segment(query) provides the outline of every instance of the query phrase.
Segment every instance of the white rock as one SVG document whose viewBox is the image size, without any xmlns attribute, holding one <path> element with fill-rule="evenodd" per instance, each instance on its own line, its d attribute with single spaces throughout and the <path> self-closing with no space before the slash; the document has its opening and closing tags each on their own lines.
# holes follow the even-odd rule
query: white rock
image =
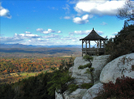
<svg viewBox="0 0 134 99">
<path fill-rule="evenodd" d="M 94 82 L 98 82 L 99 80 L 100 75 L 101 71 L 106 64 L 107 62 L 108 57 L 109 59 L 109 55 L 104 55 L 100 56 L 94 56 L 93 58 L 92 67 L 94 68 L 93 75 Z"/>
<path fill-rule="evenodd" d="M 74 66 L 69 69 L 69 72 L 71 72 L 73 78 L 74 76 L 75 80 L 75 83 L 78 83 L 76 84 L 81 85 L 83 83 L 90 83 L 91 81 L 91 75 L 89 74 L 85 74 L 85 73 L 88 68 L 80 69 L 77 68 L 81 65 L 85 65 L 89 63 L 89 62 L 84 60 L 83 57 L 76 57 L 76 59 L 74 61 Z"/>
<path fill-rule="evenodd" d="M 96 97 L 99 92 L 103 90 L 103 84 L 102 83 L 98 83 L 94 85 L 86 91 L 87 92 L 83 95 L 82 99 L 92 99 Z"/>
<path fill-rule="evenodd" d="M 109 81 L 113 81 L 111 82 L 115 83 L 117 78 L 123 76 L 124 74 L 125 78 L 127 76 L 133 78 L 134 78 L 134 71 L 132 69 L 132 65 L 134 65 L 134 53 L 132 53 L 130 54 L 124 55 L 117 58 L 107 64 L 103 69 L 100 75 L 100 81 L 104 83 L 108 83 Z"/>
<path fill-rule="evenodd" d="M 82 99 L 82 98 L 84 94 L 87 90 L 88 89 L 77 89 L 76 91 L 72 92 L 69 96 L 65 96 L 65 99 Z"/>
<path fill-rule="evenodd" d="M 55 99 L 63 99 L 62 95 L 59 93 L 58 94 L 55 90 Z"/>
<path fill-rule="evenodd" d="M 60 93 L 55 92 L 55 99 L 78 99 L 82 99 L 82 98 L 84 94 L 87 90 L 88 89 L 78 89 L 76 90 L 70 94 L 68 93 L 70 92 L 66 91 L 62 94 L 64 95 L 58 94 Z M 65 98 L 63 98 L 63 97 L 64 97 Z"/>
</svg>

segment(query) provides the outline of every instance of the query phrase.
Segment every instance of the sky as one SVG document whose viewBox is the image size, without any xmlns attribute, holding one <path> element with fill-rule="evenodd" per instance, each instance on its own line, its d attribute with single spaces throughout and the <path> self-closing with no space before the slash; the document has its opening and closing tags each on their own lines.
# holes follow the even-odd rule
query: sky
<svg viewBox="0 0 134 99">
<path fill-rule="evenodd" d="M 97 33 L 101 36 L 105 38 L 106 36 L 109 38 L 113 37 L 123 28 L 124 20 L 122 20 L 118 18 L 117 17 L 118 10 L 124 8 L 126 0 L 1 0 L 0 3 L 0 43 L 3 44 L 16 44 L 16 43 L 28 45 L 44 45 L 42 46 L 51 45 L 81 45 L 81 41 L 78 39 L 80 39 L 88 35 L 91 31 L 94 28 Z"/>
</svg>

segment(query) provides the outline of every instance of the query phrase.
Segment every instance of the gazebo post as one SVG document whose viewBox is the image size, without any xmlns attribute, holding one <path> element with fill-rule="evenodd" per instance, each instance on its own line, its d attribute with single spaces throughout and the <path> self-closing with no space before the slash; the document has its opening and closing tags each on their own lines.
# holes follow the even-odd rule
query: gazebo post
<svg viewBox="0 0 134 99">
<path fill-rule="evenodd" d="M 90 40 L 88 41 L 89 43 L 89 49 L 90 47 Z"/>
<path fill-rule="evenodd" d="M 87 39 L 86 41 L 86 55 L 87 53 Z"/>
<path fill-rule="evenodd" d="M 83 55 L 83 45 L 84 41 L 82 39 L 82 57 Z"/>
<path fill-rule="evenodd" d="M 100 49 L 101 47 L 101 39 L 100 41 Z"/>
</svg>

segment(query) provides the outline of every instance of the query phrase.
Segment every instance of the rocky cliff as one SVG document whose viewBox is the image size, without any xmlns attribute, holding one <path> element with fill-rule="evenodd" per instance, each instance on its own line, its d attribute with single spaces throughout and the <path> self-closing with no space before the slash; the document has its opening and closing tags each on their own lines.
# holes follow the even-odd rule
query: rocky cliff
<svg viewBox="0 0 134 99">
<path fill-rule="evenodd" d="M 92 67 L 94 68 L 94 72 L 93 70 L 92 75 L 88 73 L 84 73 L 89 69 L 88 67 L 83 69 L 79 69 L 77 68 L 81 65 L 85 65 L 89 63 L 89 61 L 85 61 L 82 57 L 76 57 L 76 59 L 74 61 L 74 66 L 72 66 L 69 70 L 70 73 L 71 71 L 71 76 L 75 78 L 74 83 L 80 86 L 81 85 L 84 83 L 91 83 L 93 79 L 94 84 L 91 88 L 87 89 L 78 88 L 78 89 L 71 93 L 68 92 L 68 90 L 63 93 L 63 95 L 59 94 L 56 91 L 55 93 L 56 99 L 92 99 L 97 96 L 98 93 L 102 90 L 103 90 L 103 83 L 109 83 L 107 82 L 112 81 L 114 84 L 116 80 L 116 78 L 123 76 L 127 76 L 133 78 L 134 78 L 134 53 L 132 53 L 130 54 L 124 55 L 119 57 L 108 63 L 107 64 L 107 60 L 109 56 L 110 55 L 94 56 L 93 56 Z"/>
</svg>

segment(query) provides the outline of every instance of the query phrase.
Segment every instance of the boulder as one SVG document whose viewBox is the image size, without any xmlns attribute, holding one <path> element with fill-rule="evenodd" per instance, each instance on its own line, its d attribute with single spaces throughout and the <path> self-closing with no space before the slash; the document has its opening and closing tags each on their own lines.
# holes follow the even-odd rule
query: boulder
<svg viewBox="0 0 134 99">
<path fill-rule="evenodd" d="M 109 57 L 109 55 L 104 55 L 100 56 L 93 56 L 92 68 L 93 67 L 94 68 L 93 75 L 94 83 L 99 82 L 99 80 L 100 74 L 103 68 L 106 64 Z"/>
<path fill-rule="evenodd" d="M 85 74 L 85 73 L 88 68 L 80 69 L 77 68 L 81 65 L 85 65 L 89 63 L 89 61 L 86 61 L 82 58 L 84 57 L 76 57 L 76 59 L 74 61 L 74 66 L 72 66 L 69 70 L 70 73 L 71 71 L 71 76 L 75 78 L 75 83 L 79 85 L 81 85 L 83 83 L 90 83 L 91 81 L 91 75 L 89 74 Z"/>
<path fill-rule="evenodd" d="M 58 93 L 55 91 L 55 99 L 63 99 L 63 98 L 62 94 Z"/>
<path fill-rule="evenodd" d="M 84 94 L 87 90 L 88 89 L 81 89 L 79 88 L 73 92 L 72 93 L 68 95 L 66 94 L 64 94 L 65 99 L 82 99 L 82 98 Z"/>
<path fill-rule="evenodd" d="M 134 53 L 129 54 L 125 55 L 124 55 L 117 58 L 108 63 L 102 70 L 101 74 L 100 75 L 100 81 L 103 83 L 107 83 L 111 81 L 114 83 L 115 83 L 117 78 L 120 77 L 124 76 L 127 77 L 125 76 L 129 77 L 134 78 L 134 69 L 133 71 L 134 63 Z"/>
<path fill-rule="evenodd" d="M 87 90 L 88 89 L 82 89 L 78 88 L 78 89 L 69 94 L 69 92 L 67 91 L 64 92 L 63 95 L 56 92 L 55 93 L 55 99 L 78 99 L 82 99 L 82 98 L 84 94 Z M 65 98 L 63 98 L 63 97 L 64 97 Z"/>
<path fill-rule="evenodd" d="M 83 99 L 91 99 L 95 98 L 98 94 L 100 92 L 103 90 L 103 84 L 102 83 L 98 83 L 94 85 L 86 91 L 82 98 Z"/>
</svg>

